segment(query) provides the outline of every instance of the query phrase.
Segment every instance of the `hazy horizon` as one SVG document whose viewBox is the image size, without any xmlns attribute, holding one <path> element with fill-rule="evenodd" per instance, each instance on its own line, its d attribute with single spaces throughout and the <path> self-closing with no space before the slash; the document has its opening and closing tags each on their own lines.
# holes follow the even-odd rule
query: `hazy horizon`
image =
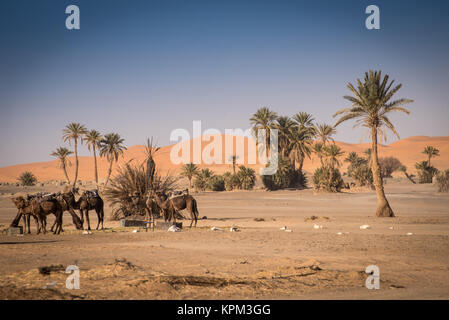
<svg viewBox="0 0 449 320">
<path fill-rule="evenodd" d="M 170 144 L 169 137 L 172 129 L 183 128 L 192 133 L 192 120 L 202 120 L 203 130 L 214 127 L 219 130 L 250 127 L 249 118 L 258 108 L 266 106 L 281 115 L 292 115 L 302 110 L 311 113 L 319 123 L 334 123 L 332 116 L 338 109 L 349 105 L 342 97 L 349 94 L 346 83 L 353 83 L 370 69 L 379 69 L 404 86 L 395 97 L 415 99 L 410 105 L 411 115 L 397 114 L 391 117 L 402 138 L 413 136 L 448 136 L 449 98 L 448 19 L 449 5 L 447 1 L 335 1 L 165 1 L 70 1 L 66 2 L 7 0 L 0 3 L 0 153 L 0 166 L 51 160 L 50 153 L 59 146 L 68 145 L 62 141 L 62 130 L 69 122 L 79 122 L 102 133 L 117 132 L 124 138 L 126 147 L 145 143 L 146 138 L 152 136 L 160 147 Z M 367 136 L 362 129 L 352 129 L 353 123 L 339 125 L 335 140 L 351 143 L 367 142 Z M 65 27 L 65 7 L 70 4 L 78 5 L 81 12 L 81 29 L 69 31 Z M 365 29 L 365 8 L 372 3 L 378 5 L 381 12 L 381 30 Z M 79 155 L 91 155 L 83 145 Z M 393 134 L 389 134 L 387 144 L 396 140 Z"/>
</svg>

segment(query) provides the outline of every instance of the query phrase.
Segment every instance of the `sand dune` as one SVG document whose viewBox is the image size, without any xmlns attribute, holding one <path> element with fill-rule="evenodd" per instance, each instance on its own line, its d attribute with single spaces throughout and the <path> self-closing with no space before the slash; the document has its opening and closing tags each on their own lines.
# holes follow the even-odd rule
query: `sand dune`
<svg viewBox="0 0 449 320">
<path fill-rule="evenodd" d="M 400 140 L 391 144 L 379 146 L 379 153 L 381 157 L 392 156 L 397 157 L 413 174 L 415 162 L 427 159 L 422 151 L 426 145 L 432 145 L 440 150 L 440 156 L 432 159 L 432 164 L 439 169 L 449 168 L 449 136 L 439 137 L 416 136 Z M 232 170 L 232 165 L 224 161 L 235 152 L 239 157 L 238 162 L 248 166 L 248 148 L 254 147 L 254 142 L 245 138 L 239 138 L 222 135 L 210 136 L 210 141 L 201 141 L 200 137 L 183 143 L 189 150 L 192 158 L 194 143 L 201 145 L 202 152 L 219 158 L 223 164 L 200 164 L 199 167 L 207 167 L 217 173 L 221 173 Z M 15 182 L 20 174 L 25 171 L 31 171 L 36 175 L 39 181 L 64 180 L 64 176 L 57 159 L 52 161 L 42 162 L 9 166 L 0 168 L 0 182 Z M 174 145 L 170 145 L 161 148 L 156 154 L 155 159 L 159 170 L 163 173 L 178 174 L 182 164 L 173 164 L 170 159 L 170 154 Z M 79 157 L 79 179 L 83 181 L 94 181 L 93 157 Z M 131 161 L 138 163 L 142 162 L 145 157 L 144 146 L 137 145 L 128 148 L 120 159 L 118 165 Z M 337 141 L 336 143 L 346 152 L 354 152 L 361 153 L 370 147 L 370 143 L 352 144 Z M 98 158 L 99 175 L 101 180 L 106 178 L 108 165 L 106 159 Z M 314 157 L 305 160 L 304 169 L 310 172 L 320 165 L 318 159 Z M 225 139 L 232 139 L 234 143 L 234 151 L 225 152 Z M 239 152 L 235 147 L 238 139 L 242 139 L 244 146 L 244 152 Z M 206 148 L 217 141 L 221 143 L 214 152 Z M 74 175 L 74 166 L 69 167 L 69 175 L 72 179 Z M 259 164 L 250 164 L 249 166 L 256 169 L 263 166 Z M 69 157 L 70 161 L 74 164 L 74 157 Z M 114 172 L 118 166 L 114 165 Z M 346 163 L 342 167 L 345 169 Z"/>
</svg>

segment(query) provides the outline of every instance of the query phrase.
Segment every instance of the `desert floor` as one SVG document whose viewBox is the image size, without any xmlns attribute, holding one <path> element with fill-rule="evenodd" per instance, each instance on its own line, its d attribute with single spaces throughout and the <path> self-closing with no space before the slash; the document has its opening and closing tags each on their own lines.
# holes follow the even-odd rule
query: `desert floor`
<svg viewBox="0 0 449 320">
<path fill-rule="evenodd" d="M 0 235 L 0 299 L 278 299 L 449 299 L 449 194 L 437 194 L 434 185 L 413 185 L 406 181 L 388 180 L 386 191 L 397 218 L 375 218 L 376 197 L 373 192 L 346 192 L 338 194 L 314 194 L 312 190 L 267 192 L 262 191 L 242 192 L 214 192 L 193 194 L 198 201 L 200 217 L 207 216 L 205 220 L 200 220 L 196 229 L 185 228 L 177 233 L 158 230 L 153 232 L 133 232 L 134 228 L 120 228 L 118 222 L 106 220 L 104 231 L 94 231 L 90 236 L 74 230 L 69 213 L 64 214 L 64 235 L 35 235 L 14 236 Z M 12 193 L 19 192 L 56 191 L 58 187 L 34 187 L 26 189 L 18 187 L 0 186 L 0 229 L 6 229 L 17 212 L 10 199 Z M 65 266 L 76 264 L 80 269 L 80 290 L 68 290 L 65 286 L 66 277 Z M 380 268 L 380 290 L 367 290 L 365 269 L 370 264 Z M 51 265 L 60 266 L 48 275 L 40 275 L 38 267 Z M 96 214 L 91 211 L 91 225 L 96 226 Z M 239 227 L 240 232 L 228 232 L 231 226 Z M 360 230 L 362 224 L 371 225 L 370 229 Z M 284 225 L 293 232 L 280 231 Z M 112 210 L 106 205 L 106 217 Z M 214 226 L 224 231 L 211 231 Z M 314 223 L 324 228 L 314 229 Z M 43 289 L 50 282 L 51 289 Z M 311 221 L 312 215 L 320 218 Z"/>
</svg>

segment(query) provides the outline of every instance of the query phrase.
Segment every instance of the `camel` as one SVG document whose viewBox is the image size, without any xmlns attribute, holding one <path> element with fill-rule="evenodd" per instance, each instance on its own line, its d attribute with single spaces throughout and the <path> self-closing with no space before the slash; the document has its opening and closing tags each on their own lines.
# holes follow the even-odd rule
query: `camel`
<svg viewBox="0 0 449 320">
<path fill-rule="evenodd" d="M 85 213 L 88 226 L 87 230 L 91 230 L 89 216 L 89 210 L 95 210 L 97 214 L 98 220 L 96 230 L 98 230 L 101 222 L 101 230 L 105 229 L 103 225 L 104 219 L 104 202 L 97 192 L 88 191 L 84 191 L 81 195 L 77 202 L 74 195 L 79 193 L 79 188 L 74 188 L 71 190 L 65 190 L 62 196 L 67 203 L 72 209 L 76 209 L 80 211 L 81 219 L 81 224 L 85 223 L 84 222 L 84 215 Z"/>
<path fill-rule="evenodd" d="M 26 233 L 31 234 L 30 224 L 30 220 L 31 216 L 35 219 L 36 225 L 39 226 L 38 218 L 30 212 L 31 213 L 24 213 L 23 210 L 18 208 L 18 212 L 16 216 L 10 225 L 10 227 L 17 227 L 21 218 L 23 218 L 23 222 L 24 228 L 23 232 Z M 13 201 L 15 204 L 14 200 Z M 28 229 L 28 233 L 27 231 Z"/>
<path fill-rule="evenodd" d="M 61 193 L 54 195 L 62 207 L 63 213 L 67 211 L 69 212 L 72 217 L 72 220 L 77 230 L 83 230 L 83 224 L 81 220 L 72 208 L 64 198 Z M 50 230 L 53 231 L 53 230 L 56 225 L 56 220 Z M 63 232 L 62 228 L 61 231 Z"/>
<path fill-rule="evenodd" d="M 145 220 L 150 222 L 152 225 L 152 229 L 154 232 L 154 226 L 153 207 L 153 203 L 152 199 L 148 198 L 145 200 L 138 192 L 134 192 L 131 196 L 130 194 L 131 201 L 133 205 L 137 208 L 141 210 L 143 209 L 144 210 L 146 214 L 145 216 Z"/>
<path fill-rule="evenodd" d="M 169 198 L 165 194 L 161 193 L 153 193 L 152 195 L 155 201 L 164 213 L 164 217 L 165 221 L 169 221 L 173 220 L 176 224 L 176 215 L 177 211 L 180 211 L 185 209 L 189 212 L 191 221 L 190 228 L 195 220 L 195 226 L 196 228 L 199 213 L 197 207 L 197 202 L 192 196 L 188 194 L 184 194 Z"/>
<path fill-rule="evenodd" d="M 15 218 L 12 224 L 16 226 L 21 214 L 26 215 L 31 215 L 37 219 L 38 228 L 37 229 L 37 235 L 41 232 L 46 233 L 46 217 L 50 214 L 54 214 L 56 218 L 56 229 L 52 232 L 55 234 L 60 234 L 62 227 L 62 207 L 56 199 L 37 199 L 39 198 L 26 199 L 22 196 L 18 196 L 11 199 L 19 210 L 18 215 L 20 216 Z"/>
</svg>

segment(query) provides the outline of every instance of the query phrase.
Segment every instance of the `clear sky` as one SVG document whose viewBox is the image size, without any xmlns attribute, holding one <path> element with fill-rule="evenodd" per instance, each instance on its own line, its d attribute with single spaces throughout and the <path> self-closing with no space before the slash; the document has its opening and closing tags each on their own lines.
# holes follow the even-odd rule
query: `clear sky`
<svg viewBox="0 0 449 320">
<path fill-rule="evenodd" d="M 249 117 L 260 107 L 267 106 L 280 114 L 289 115 L 302 111 L 311 112 L 319 122 L 333 123 L 332 114 L 338 109 L 348 105 L 342 97 L 348 93 L 345 83 L 354 81 L 370 68 L 380 69 L 404 85 L 398 96 L 416 100 L 409 106 L 413 115 L 397 114 L 393 118 L 402 137 L 417 135 L 448 135 L 449 97 L 449 1 L 349 0 L 336 1 L 230 0 L 223 1 L 169 0 L 151 1 L 77 0 L 1 0 L 0 5 L 0 166 L 50 160 L 49 153 L 64 143 L 61 138 L 62 128 L 70 122 L 79 122 L 104 133 L 116 132 L 124 136 L 126 146 L 145 143 L 146 137 L 153 136 L 159 145 L 168 145 L 170 132 L 176 128 L 185 128 L 192 132 L 192 120 L 202 120 L 203 128 L 249 128 Z M 81 29 L 69 31 L 65 27 L 65 7 L 71 4 L 79 5 L 81 13 Z M 365 25 L 365 9 L 370 3 L 380 6 L 381 30 L 366 30 Z M 337 140 L 358 143 L 363 135 L 361 129 L 355 131 L 349 123 L 338 128 Z M 81 154 L 88 155 L 88 150 L 83 148 Z M 395 141 L 391 134 L 389 142 Z"/>
</svg>

